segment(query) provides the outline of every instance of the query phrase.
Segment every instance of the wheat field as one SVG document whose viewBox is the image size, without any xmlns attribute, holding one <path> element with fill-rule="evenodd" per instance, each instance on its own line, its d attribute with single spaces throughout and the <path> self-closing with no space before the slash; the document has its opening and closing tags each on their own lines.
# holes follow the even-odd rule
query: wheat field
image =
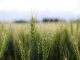
<svg viewBox="0 0 80 60">
<path fill-rule="evenodd" d="M 67 22 L 65 23 L 61 22 L 55 23 L 35 23 L 35 21 L 36 20 L 32 19 L 31 23 L 20 24 L 14 23 L 0 24 L 0 60 L 80 60 L 80 25 L 79 27 L 80 23 L 71 23 Z"/>
</svg>

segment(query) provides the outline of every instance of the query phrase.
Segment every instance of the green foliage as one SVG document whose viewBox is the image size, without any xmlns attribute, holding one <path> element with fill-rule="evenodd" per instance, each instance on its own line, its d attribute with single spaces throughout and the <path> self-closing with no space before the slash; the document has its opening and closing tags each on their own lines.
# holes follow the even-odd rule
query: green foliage
<svg viewBox="0 0 80 60">
<path fill-rule="evenodd" d="M 10 60 L 8 59 L 13 60 L 80 60 L 80 31 L 79 24 L 77 21 L 76 28 L 75 30 L 74 28 L 74 24 L 72 21 L 69 26 L 70 28 L 63 26 L 58 30 L 57 30 L 54 32 L 48 33 L 50 32 L 46 33 L 48 32 L 42 33 L 41 34 L 39 29 L 39 32 L 36 28 L 36 25 L 35 20 L 32 16 L 31 25 L 30 23 L 30 28 L 31 28 L 29 32 L 25 30 L 22 29 L 18 31 L 16 30 L 14 31 L 11 27 L 8 29 L 2 24 L 0 24 L 0 60 Z"/>
<path fill-rule="evenodd" d="M 65 44 L 63 45 L 63 41 L 66 40 L 64 39 L 65 37 L 64 38 L 62 37 L 63 36 L 63 31 L 62 32 L 60 31 L 60 32 L 58 32 L 55 35 L 54 39 L 53 39 L 53 43 L 49 51 L 49 55 L 47 60 L 65 60 L 65 55 L 64 55 L 64 47 L 63 47 Z M 62 39 L 61 39 L 62 38 Z M 64 40 L 63 40 L 64 39 Z"/>
<path fill-rule="evenodd" d="M 38 33 L 37 32 L 35 28 L 35 20 L 32 16 L 31 29 L 31 42 L 30 46 L 31 44 L 30 55 L 30 60 L 42 60 L 43 56 L 42 47 L 40 34 Z"/>
<path fill-rule="evenodd" d="M 58 32 L 55 34 L 55 38 L 54 38 L 52 46 L 49 53 L 48 60 L 65 60 L 65 58 L 68 60 L 80 60 L 78 47 L 76 42 L 74 41 L 76 40 L 74 36 L 74 38 L 71 37 L 74 35 L 68 34 L 70 33 L 66 30 L 68 29 L 62 29 L 62 30 Z"/>
</svg>

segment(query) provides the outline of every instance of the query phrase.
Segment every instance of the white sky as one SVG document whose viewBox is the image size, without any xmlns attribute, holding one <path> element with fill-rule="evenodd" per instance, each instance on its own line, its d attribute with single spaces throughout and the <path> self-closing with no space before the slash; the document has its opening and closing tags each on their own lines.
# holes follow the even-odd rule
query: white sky
<svg viewBox="0 0 80 60">
<path fill-rule="evenodd" d="M 51 11 L 54 13 L 55 12 L 68 12 L 75 15 L 80 15 L 80 0 L 0 0 L 0 11 L 7 11 L 5 12 L 10 11 L 15 11 L 22 12 L 26 12 L 31 14 L 31 12 L 35 12 L 38 13 L 46 11 Z M 46 12 L 46 13 L 47 13 L 48 12 Z"/>
</svg>

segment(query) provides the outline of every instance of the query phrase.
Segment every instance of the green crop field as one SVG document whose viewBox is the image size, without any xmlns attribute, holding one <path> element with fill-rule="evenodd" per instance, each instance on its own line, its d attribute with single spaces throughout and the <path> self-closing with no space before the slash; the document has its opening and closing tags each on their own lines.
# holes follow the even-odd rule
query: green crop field
<svg viewBox="0 0 80 60">
<path fill-rule="evenodd" d="M 56 23 L 35 23 L 35 21 L 36 20 L 32 19 L 31 23 L 20 24 L 14 23 L 4 24 L 0 24 L 0 60 L 80 60 L 80 25 L 79 27 L 80 23 L 70 23 L 66 22 L 64 23 L 60 22 Z"/>
</svg>

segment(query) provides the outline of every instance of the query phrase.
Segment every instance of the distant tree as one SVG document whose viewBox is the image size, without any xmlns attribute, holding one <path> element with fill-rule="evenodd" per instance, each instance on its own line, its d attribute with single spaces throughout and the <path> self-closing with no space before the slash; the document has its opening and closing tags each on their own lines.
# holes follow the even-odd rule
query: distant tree
<svg viewBox="0 0 80 60">
<path fill-rule="evenodd" d="M 49 22 L 53 22 L 55 20 L 51 19 L 50 18 Z"/>
<path fill-rule="evenodd" d="M 46 22 L 59 22 L 59 19 L 55 18 L 56 19 L 49 18 L 45 18 L 41 21 Z"/>
<path fill-rule="evenodd" d="M 43 22 L 49 22 L 49 19 L 45 18 L 44 17 Z"/>
<path fill-rule="evenodd" d="M 59 22 L 59 19 L 56 18 L 52 20 L 55 22 Z"/>
<path fill-rule="evenodd" d="M 23 20 L 18 20 L 14 21 L 14 23 L 27 23 L 27 21 Z"/>
</svg>

